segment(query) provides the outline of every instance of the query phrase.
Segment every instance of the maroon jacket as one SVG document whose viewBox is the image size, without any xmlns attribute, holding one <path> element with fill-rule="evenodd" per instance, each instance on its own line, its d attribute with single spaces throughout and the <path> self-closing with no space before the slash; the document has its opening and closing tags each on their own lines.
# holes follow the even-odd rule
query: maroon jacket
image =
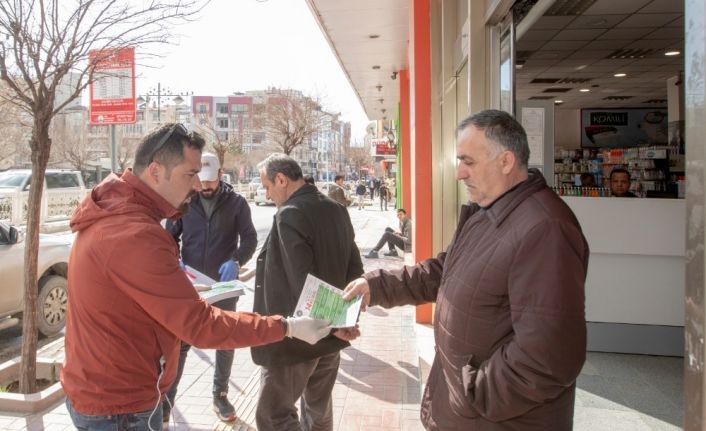
<svg viewBox="0 0 706 431">
<path fill-rule="evenodd" d="M 586 341 L 584 285 L 589 255 L 588 247 L 575 216 L 568 207 L 546 184 L 541 174 L 532 170 L 528 179 L 503 195 L 489 207 L 465 206 L 454 238 L 445 253 L 397 272 L 377 271 L 365 275 L 371 289 L 371 303 L 386 307 L 436 301 L 435 326 L 436 354 L 422 402 L 422 421 L 428 430 L 568 430 L 572 429 L 575 382 L 585 360 Z"/>
<path fill-rule="evenodd" d="M 74 408 L 84 415 L 105 415 L 145 411 L 153 408 L 157 402 L 157 383 L 160 372 L 160 356 L 166 359 L 164 374 L 158 382 L 162 395 L 169 389 L 175 377 L 179 355 L 180 339 L 198 347 L 229 349 L 269 343 L 284 339 L 284 329 L 279 317 L 265 317 L 252 313 L 227 312 L 211 306 L 201 299 L 178 265 L 178 248 L 172 237 L 160 224 L 161 219 L 180 215 L 168 202 L 128 171 L 119 178 L 113 174 L 93 190 L 77 209 L 71 221 L 71 229 L 77 233 L 69 261 L 69 295 L 65 345 L 65 361 L 61 377 L 63 387 Z"/>
</svg>

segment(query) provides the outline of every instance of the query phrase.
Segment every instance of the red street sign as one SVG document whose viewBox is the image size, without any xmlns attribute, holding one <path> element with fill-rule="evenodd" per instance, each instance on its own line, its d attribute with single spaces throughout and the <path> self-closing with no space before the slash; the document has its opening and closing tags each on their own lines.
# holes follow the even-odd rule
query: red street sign
<svg viewBox="0 0 706 431">
<path fill-rule="evenodd" d="M 90 123 L 98 125 L 117 124 L 131 124 L 136 122 L 135 81 L 135 71 L 134 48 L 120 48 L 100 50 L 94 50 L 89 53 L 89 63 L 95 67 L 94 79 L 90 86 Z"/>
<path fill-rule="evenodd" d="M 375 149 L 375 155 L 379 156 L 384 155 L 396 155 L 397 151 L 394 143 L 386 139 L 373 139 L 372 144 Z"/>
</svg>

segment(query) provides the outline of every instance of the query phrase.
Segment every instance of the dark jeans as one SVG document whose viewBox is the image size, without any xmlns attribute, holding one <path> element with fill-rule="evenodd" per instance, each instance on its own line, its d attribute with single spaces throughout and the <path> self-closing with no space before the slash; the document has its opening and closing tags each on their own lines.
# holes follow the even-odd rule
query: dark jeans
<svg viewBox="0 0 706 431">
<path fill-rule="evenodd" d="M 67 409 L 74 425 L 79 430 L 84 431 L 124 431 L 128 430 L 139 431 L 160 431 L 162 428 L 162 406 L 158 405 L 156 409 L 142 412 L 102 416 L 84 415 L 76 411 L 67 396 L 66 403 Z"/>
<path fill-rule="evenodd" d="M 228 385 L 234 358 L 234 350 L 217 350 L 212 393 L 217 394 L 223 392 L 228 393 Z M 166 395 L 173 408 L 178 385 L 183 374 L 187 354 L 192 346 L 182 340 L 177 374 L 174 383 Z M 238 298 L 227 298 L 212 305 L 224 310 L 235 311 Z M 166 400 L 163 407 L 168 408 Z"/>
<path fill-rule="evenodd" d="M 395 250 L 395 246 L 405 251 L 405 245 L 404 240 L 401 236 L 396 234 L 391 228 L 387 227 L 385 230 L 385 232 L 373 250 L 378 251 L 387 243 L 390 251 Z"/>
<path fill-rule="evenodd" d="M 262 368 L 260 394 L 256 412 L 256 423 L 258 431 L 333 431 L 332 391 L 335 384 L 341 355 L 337 352 L 308 361 L 287 366 L 279 367 Z M 301 419 L 298 419 L 297 410 L 295 403 L 301 397 Z"/>
<path fill-rule="evenodd" d="M 387 211 L 388 209 L 388 202 L 387 198 L 384 193 L 381 193 L 380 198 L 380 208 L 382 212 L 383 210 L 383 202 L 384 204 L 384 210 Z"/>
</svg>

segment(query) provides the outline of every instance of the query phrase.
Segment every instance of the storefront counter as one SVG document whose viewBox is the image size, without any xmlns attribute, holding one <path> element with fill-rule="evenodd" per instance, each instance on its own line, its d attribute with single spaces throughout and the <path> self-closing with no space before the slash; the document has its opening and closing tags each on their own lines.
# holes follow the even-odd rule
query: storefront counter
<svg viewBox="0 0 706 431">
<path fill-rule="evenodd" d="M 589 350 L 683 356 L 683 332 L 684 318 L 686 203 L 683 199 L 592 198 L 563 196 L 562 198 L 575 213 L 582 227 L 591 251 L 586 286 L 586 318 L 588 322 Z"/>
</svg>

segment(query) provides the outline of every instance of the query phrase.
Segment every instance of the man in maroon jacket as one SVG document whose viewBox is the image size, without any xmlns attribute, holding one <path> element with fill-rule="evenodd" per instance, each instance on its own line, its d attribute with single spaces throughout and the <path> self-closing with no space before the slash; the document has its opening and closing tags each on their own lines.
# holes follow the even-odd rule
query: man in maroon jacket
<svg viewBox="0 0 706 431">
<path fill-rule="evenodd" d="M 177 245 L 160 223 L 163 218 L 176 219 L 187 208 L 192 195 L 200 190 L 201 151 L 205 142 L 198 135 L 188 133 L 181 124 L 168 124 L 147 135 L 137 148 L 134 167 L 119 177 L 113 174 L 95 188 L 77 209 L 71 221 L 71 229 L 77 233 L 69 261 L 69 295 L 65 345 L 65 361 L 60 380 L 67 395 L 67 408 L 77 429 L 109 429 L 160 430 L 162 426 L 162 399 L 174 380 L 178 364 L 180 340 L 201 348 L 229 349 L 259 345 L 280 341 L 286 336 L 299 338 L 312 344 L 330 333 L 328 322 L 310 319 L 288 318 L 222 310 L 208 305 L 198 294 L 179 266 Z"/>
<path fill-rule="evenodd" d="M 388 306 L 436 302 L 435 327 L 436 354 L 422 401 L 421 419 L 428 430 L 543 430 L 563 431 L 572 429 L 576 379 L 585 360 L 586 341 L 584 285 L 589 255 L 588 247 L 576 218 L 566 204 L 548 187 L 539 171 L 528 168 L 529 150 L 526 135 L 521 125 L 506 112 L 490 110 L 478 113 L 464 120 L 458 128 L 457 159 L 457 178 L 465 184 L 471 203 L 462 209 L 459 224 L 449 247 L 436 257 L 395 272 L 379 270 L 369 273 L 347 285 L 347 299 L 362 293 L 364 304 Z"/>
</svg>

